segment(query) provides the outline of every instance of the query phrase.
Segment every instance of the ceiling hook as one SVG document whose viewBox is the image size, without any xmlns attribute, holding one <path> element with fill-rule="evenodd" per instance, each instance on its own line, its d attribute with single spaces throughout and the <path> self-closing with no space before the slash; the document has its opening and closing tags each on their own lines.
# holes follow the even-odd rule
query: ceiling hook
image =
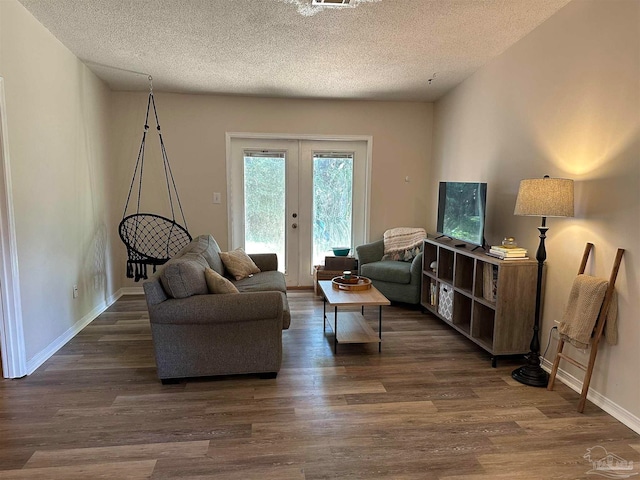
<svg viewBox="0 0 640 480">
<path fill-rule="evenodd" d="M 153 91 L 153 85 L 152 80 L 153 80 L 151 75 L 148 75 L 149 86 L 150 88 L 150 93 L 154 92 Z"/>
</svg>

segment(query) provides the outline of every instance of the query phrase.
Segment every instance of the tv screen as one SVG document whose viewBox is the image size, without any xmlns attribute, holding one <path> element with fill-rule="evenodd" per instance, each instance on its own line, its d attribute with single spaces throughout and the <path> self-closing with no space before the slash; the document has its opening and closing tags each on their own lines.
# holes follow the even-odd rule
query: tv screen
<svg viewBox="0 0 640 480">
<path fill-rule="evenodd" d="M 440 234 L 448 237 L 478 246 L 484 246 L 484 232 L 487 183 L 455 182 L 440 182 L 439 190 L 437 230 Z"/>
</svg>

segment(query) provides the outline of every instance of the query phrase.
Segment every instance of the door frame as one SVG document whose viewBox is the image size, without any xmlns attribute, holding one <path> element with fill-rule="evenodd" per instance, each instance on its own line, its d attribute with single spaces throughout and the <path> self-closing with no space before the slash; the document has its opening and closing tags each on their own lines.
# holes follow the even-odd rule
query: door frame
<svg viewBox="0 0 640 480">
<path fill-rule="evenodd" d="M 0 251 L 0 344 L 3 374 L 4 378 L 19 378 L 28 374 L 25 349 L 18 267 L 17 244 L 16 236 L 8 142 L 7 113 L 4 89 L 4 79 L 0 76 Z"/>
<path fill-rule="evenodd" d="M 232 212 L 232 204 L 233 192 L 229 180 L 232 174 L 231 141 L 236 138 L 245 139 L 299 141 L 325 141 L 348 142 L 366 142 L 365 181 L 364 190 L 365 188 L 364 236 L 365 242 L 369 240 L 370 236 L 370 209 L 371 187 L 371 176 L 373 136 L 369 135 L 333 135 L 311 134 L 289 134 L 267 133 L 233 132 L 225 132 L 225 153 L 227 188 L 227 212 L 228 246 L 232 248 L 233 224 L 234 220 Z"/>
</svg>

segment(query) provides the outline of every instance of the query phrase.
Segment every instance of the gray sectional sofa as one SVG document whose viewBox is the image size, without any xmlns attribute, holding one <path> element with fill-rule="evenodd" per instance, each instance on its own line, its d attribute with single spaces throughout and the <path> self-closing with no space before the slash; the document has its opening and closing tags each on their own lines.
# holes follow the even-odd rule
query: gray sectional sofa
<svg viewBox="0 0 640 480">
<path fill-rule="evenodd" d="M 203 235 L 196 238 L 143 284 L 149 314 L 158 375 L 163 383 L 170 383 L 177 378 L 255 373 L 268 377 L 275 377 L 280 368 L 282 359 L 282 330 L 289 328 L 290 316 L 284 275 L 277 270 L 277 258 L 275 254 L 249 255 L 261 272 L 237 281 L 230 279 L 240 293 L 210 294 L 208 290 L 204 271 L 209 267 L 224 276 L 225 270 L 219 255 L 220 249 L 212 235 Z"/>
</svg>

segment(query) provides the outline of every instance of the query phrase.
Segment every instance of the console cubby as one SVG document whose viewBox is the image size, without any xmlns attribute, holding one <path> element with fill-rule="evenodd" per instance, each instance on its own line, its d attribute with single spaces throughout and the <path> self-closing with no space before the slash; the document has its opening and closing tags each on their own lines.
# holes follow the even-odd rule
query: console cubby
<svg viewBox="0 0 640 480">
<path fill-rule="evenodd" d="M 451 284 L 453 283 L 454 261 L 454 252 L 448 250 L 444 250 L 440 249 L 438 253 L 438 260 L 437 275 L 439 279 L 443 281 Z"/>
<path fill-rule="evenodd" d="M 495 319 L 495 310 L 481 303 L 475 302 L 474 305 L 473 320 L 474 318 L 473 326 L 473 330 L 471 333 L 472 337 L 482 344 L 488 346 L 492 346 L 493 344 Z"/>
<path fill-rule="evenodd" d="M 473 286 L 474 276 L 474 258 L 461 255 L 456 255 L 455 259 L 454 282 L 455 287 L 471 294 Z"/>
<path fill-rule="evenodd" d="M 533 260 L 501 260 L 487 255 L 482 251 L 444 239 L 426 238 L 423 245 L 423 266 L 421 304 L 425 310 L 443 320 L 457 331 L 489 352 L 494 358 L 501 355 L 524 354 L 528 352 L 533 329 L 537 272 L 537 262 Z M 446 289 L 443 299 L 452 294 L 452 305 L 441 304 L 442 288 Z M 437 266 L 435 271 L 429 266 L 435 261 Z"/>
<path fill-rule="evenodd" d="M 454 292 L 453 314 L 452 323 L 458 328 L 468 334 L 470 334 L 472 314 L 472 299 L 469 297 L 457 291 Z"/>
<path fill-rule="evenodd" d="M 498 265 L 480 260 L 477 260 L 476 265 L 474 287 L 474 296 L 482 299 L 490 304 L 495 304 L 497 295 Z"/>
<path fill-rule="evenodd" d="M 425 248 L 423 252 L 423 271 L 426 273 L 430 273 L 437 276 L 437 262 L 438 250 L 435 245 L 425 245 Z M 431 268 L 432 263 L 436 262 L 436 266 L 435 270 Z"/>
<path fill-rule="evenodd" d="M 437 309 L 438 301 L 438 286 L 437 282 L 434 278 L 430 278 L 422 282 L 421 289 L 422 290 L 421 297 L 427 303 L 427 307 L 431 310 Z"/>
</svg>

